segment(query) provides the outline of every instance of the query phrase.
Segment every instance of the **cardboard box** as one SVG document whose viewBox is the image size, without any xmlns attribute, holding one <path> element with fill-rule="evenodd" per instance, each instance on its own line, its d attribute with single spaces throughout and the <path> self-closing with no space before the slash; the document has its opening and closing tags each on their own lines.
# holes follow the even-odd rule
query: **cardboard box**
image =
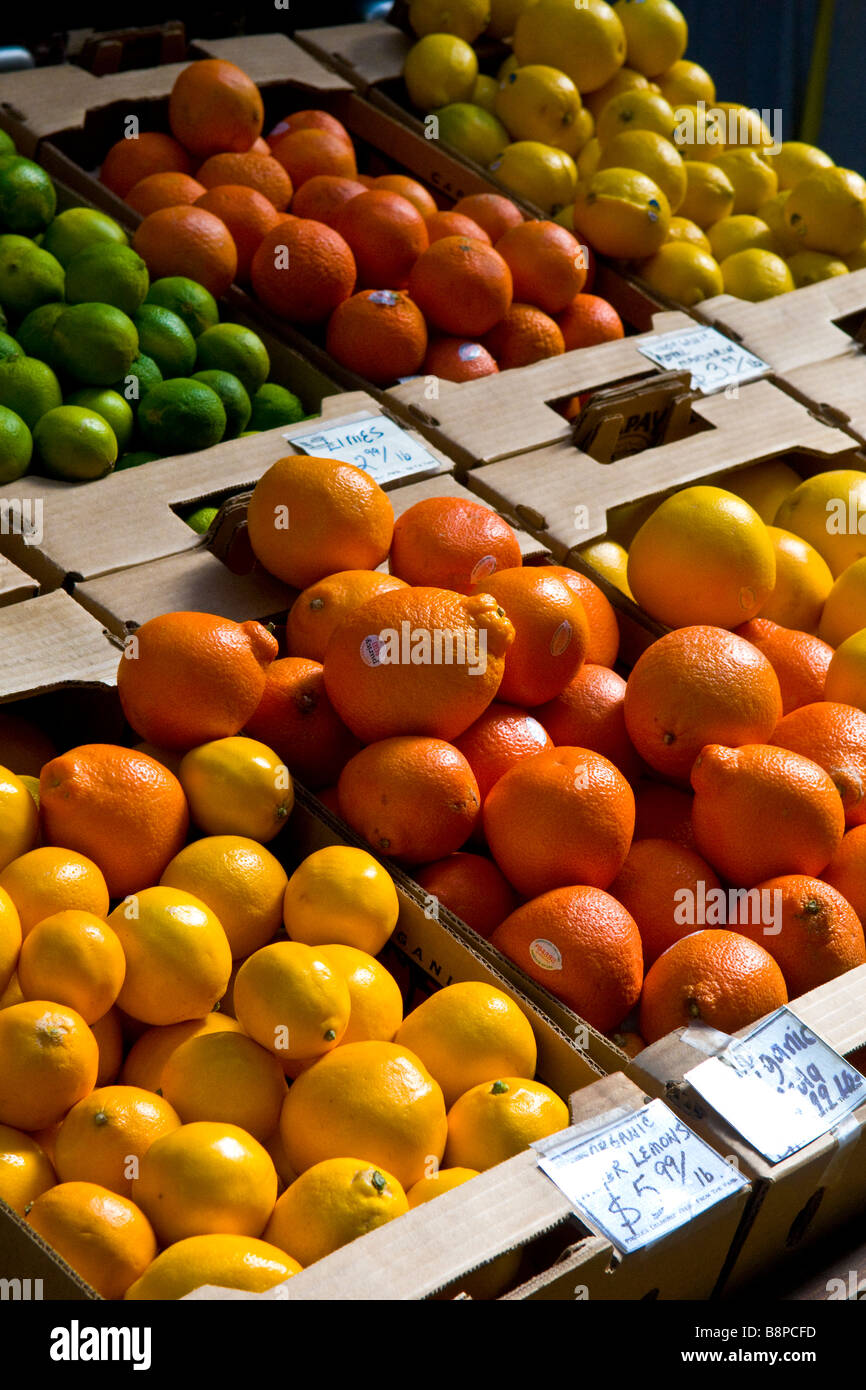
<svg viewBox="0 0 866 1390">
<path fill-rule="evenodd" d="M 843 276 L 835 277 L 756 304 L 724 294 L 707 300 L 694 308 L 695 316 L 734 338 L 771 365 L 784 378 L 795 368 L 859 352 L 857 338 L 866 323 L 866 269 Z"/>
<path fill-rule="evenodd" d="M 23 599 L 35 596 L 39 590 L 39 585 L 33 578 L 4 557 L 0 555 L 0 607 L 5 607 L 19 602 Z"/>
<path fill-rule="evenodd" d="M 712 1029 L 692 1027 L 676 1031 L 645 1049 L 631 1064 L 627 1074 L 650 1095 L 661 1097 L 684 1117 L 688 1124 L 721 1154 L 734 1157 L 742 1174 L 754 1184 L 751 1200 L 725 1266 L 722 1281 L 725 1293 L 732 1294 L 779 1262 L 786 1251 L 797 1252 L 862 1213 L 866 1204 L 866 1101 L 854 1112 L 850 1129 L 841 1145 L 829 1133 L 778 1164 L 770 1164 L 684 1081 L 685 1073 L 722 1049 L 730 1039 Z M 791 1002 L 792 1011 L 844 1056 L 852 1053 L 866 1041 L 866 966 L 861 966 Z"/>
</svg>

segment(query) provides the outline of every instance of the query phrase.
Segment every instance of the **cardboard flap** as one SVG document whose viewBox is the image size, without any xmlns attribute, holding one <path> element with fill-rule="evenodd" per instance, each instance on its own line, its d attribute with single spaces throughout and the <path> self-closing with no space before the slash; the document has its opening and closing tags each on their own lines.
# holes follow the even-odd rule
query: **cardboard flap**
<svg viewBox="0 0 866 1390">
<path fill-rule="evenodd" d="M 308 51 L 283 33 L 276 32 L 219 39 L 198 39 L 193 41 L 193 49 L 202 56 L 222 59 L 239 65 L 258 85 L 264 86 L 291 81 L 318 91 L 349 91 L 352 84 L 319 61 Z"/>
<path fill-rule="evenodd" d="M 0 108 L 15 126 L 26 126 L 28 150 L 23 143 L 19 144 L 20 152 L 32 155 L 40 139 L 60 129 L 83 126 L 87 110 L 98 102 L 99 79 L 73 64 L 3 73 L 0 91 Z"/>
<path fill-rule="evenodd" d="M 383 21 L 376 20 L 365 23 L 304 30 L 296 32 L 295 40 L 352 78 L 355 84 L 363 89 L 374 83 L 401 77 L 405 56 L 413 44 L 410 37 L 392 25 Z"/>
<path fill-rule="evenodd" d="M 866 355 L 862 350 L 855 350 L 852 343 L 852 349 L 843 356 L 812 363 L 786 372 L 783 379 L 797 394 L 813 403 L 827 421 L 847 430 L 861 443 L 866 443 Z"/>
<path fill-rule="evenodd" d="M 39 586 L 37 581 L 4 557 L 0 555 L 0 607 L 12 604 L 33 596 L 38 593 Z"/>
<path fill-rule="evenodd" d="M 835 277 L 772 299 L 755 303 L 724 295 L 705 300 L 694 309 L 695 316 L 736 338 L 779 372 L 858 350 L 856 343 L 835 321 L 866 311 L 866 269 Z"/>
<path fill-rule="evenodd" d="M 64 591 L 58 591 L 0 609 L 0 652 L 4 653 L 0 680 L 0 701 L 8 701 L 73 685 L 115 686 L 120 652 L 100 625 Z"/>
</svg>

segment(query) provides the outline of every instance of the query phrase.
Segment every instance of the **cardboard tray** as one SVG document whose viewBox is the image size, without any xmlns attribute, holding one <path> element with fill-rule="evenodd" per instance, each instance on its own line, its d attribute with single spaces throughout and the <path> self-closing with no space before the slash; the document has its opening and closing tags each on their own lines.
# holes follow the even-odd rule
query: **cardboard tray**
<svg viewBox="0 0 866 1390">
<path fill-rule="evenodd" d="M 856 337 L 866 322 L 866 269 L 835 277 L 766 301 L 753 303 L 728 295 L 716 296 L 696 306 L 693 315 L 735 339 L 771 365 L 776 372 L 786 378 L 792 370 L 814 363 L 842 357 L 859 351 Z"/>
</svg>

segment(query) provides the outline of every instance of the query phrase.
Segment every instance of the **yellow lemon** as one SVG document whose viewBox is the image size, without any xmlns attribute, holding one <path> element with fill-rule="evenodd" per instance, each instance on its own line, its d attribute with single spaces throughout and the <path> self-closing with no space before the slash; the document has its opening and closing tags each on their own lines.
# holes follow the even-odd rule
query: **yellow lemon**
<svg viewBox="0 0 866 1390">
<path fill-rule="evenodd" d="M 628 88 L 609 100 L 597 118 L 596 135 L 603 146 L 622 131 L 640 129 L 653 131 L 672 141 L 677 123 L 674 111 L 661 95 L 650 90 Z"/>
<path fill-rule="evenodd" d="M 495 114 L 495 101 L 499 86 L 495 78 L 481 73 L 477 78 L 473 87 L 470 100 L 472 104 L 480 107 L 491 114 Z"/>
<path fill-rule="evenodd" d="M 708 237 L 713 254 L 719 263 L 739 251 L 753 248 L 775 252 L 779 249 L 770 227 L 757 216 L 750 214 L 737 214 L 719 220 L 708 229 Z"/>
<path fill-rule="evenodd" d="M 103 920 L 88 912 L 72 909 L 57 913 L 36 924 L 22 944 L 17 970 L 22 994 L 29 1000 L 48 999 L 72 1008 L 89 1024 L 95 1023 L 107 1013 L 119 995 L 126 972 L 125 956 L 118 936 Z"/>
<path fill-rule="evenodd" d="M 757 111 L 740 103 L 716 102 L 716 108 L 724 118 L 727 148 L 730 150 L 750 148 L 758 152 L 774 145 L 773 136 Z"/>
<path fill-rule="evenodd" d="M 222 1031 L 198 1034 L 182 1044 L 171 1054 L 163 1069 L 161 1088 L 163 1095 L 183 1122 L 210 1121 L 236 1125 L 263 1144 L 276 1129 L 287 1087 L 283 1069 L 275 1056 L 252 1039 L 239 1032 Z"/>
<path fill-rule="evenodd" d="M 396 926 L 399 913 L 399 898 L 393 881 L 385 868 L 368 853 L 360 848 L 338 845 L 325 847 L 308 856 L 295 871 L 289 880 L 284 899 L 284 923 L 290 937 L 307 945 L 336 944 L 350 945 L 374 955 L 380 952 Z"/>
<path fill-rule="evenodd" d="M 38 816 L 37 809 L 31 794 L 20 778 L 6 768 L 0 768 L 0 871 L 16 859 L 33 849 L 36 843 L 38 831 Z"/>
<path fill-rule="evenodd" d="M 538 0 L 490 0 L 490 18 L 486 32 L 487 36 L 506 41 L 512 37 L 518 19 L 525 9 L 538 2 Z"/>
<path fill-rule="evenodd" d="M 695 246 L 710 256 L 712 253 L 712 248 L 708 237 L 697 224 L 689 219 L 679 216 L 672 216 L 668 236 L 668 243 L 677 242 L 683 242 Z"/>
<path fill-rule="evenodd" d="M 818 171 L 834 167 L 834 161 L 822 150 L 812 145 L 797 141 L 783 142 L 778 153 L 771 153 L 767 156 L 777 175 L 779 190 L 783 191 L 792 189 L 805 178 Z"/>
<path fill-rule="evenodd" d="M 196 1235 L 176 1242 L 162 1251 L 124 1295 L 126 1301 L 156 1301 L 179 1300 L 198 1288 L 209 1286 L 242 1290 L 251 1293 L 262 1293 L 300 1272 L 301 1266 L 282 1251 L 262 1240 L 233 1234 Z"/>
<path fill-rule="evenodd" d="M 717 260 L 696 246 L 684 241 L 669 241 L 651 258 L 639 267 L 640 277 L 654 290 L 668 299 L 684 305 L 688 308 L 724 292 L 722 274 Z"/>
<path fill-rule="evenodd" d="M 199 829 L 210 835 L 242 835 L 264 844 L 273 839 L 284 826 L 293 807 L 294 793 L 291 778 L 285 765 L 267 745 L 242 735 L 212 741 L 191 750 L 182 759 L 178 776 L 189 803 L 191 818 Z"/>
<path fill-rule="evenodd" d="M 438 110 L 435 114 L 439 124 L 439 137 L 443 143 L 456 149 L 475 162 L 486 166 L 504 150 L 509 142 L 508 132 L 497 116 L 476 105 L 466 103 L 452 103 Z"/>
<path fill-rule="evenodd" d="M 760 301 L 792 291 L 795 287 L 792 275 L 786 263 L 780 256 L 768 251 L 756 249 L 746 249 L 726 258 L 721 265 L 725 291 L 733 296 L 754 302 Z"/>
<path fill-rule="evenodd" d="M 671 218 L 669 201 L 657 184 L 645 175 L 629 169 L 613 168 L 598 171 L 586 184 L 580 183 L 574 202 L 573 219 L 575 231 L 586 238 L 600 252 L 617 258 L 642 259 L 655 254 L 666 240 Z"/>
<path fill-rule="evenodd" d="M 719 220 L 730 215 L 734 207 L 735 197 L 734 187 L 727 175 L 717 165 L 687 158 L 684 162 L 687 178 L 687 191 L 679 210 L 680 215 L 694 222 L 702 229 L 706 229 Z"/>
<path fill-rule="evenodd" d="M 351 1008 L 349 1024 L 341 1044 L 363 1041 L 392 1041 L 403 1019 L 403 1001 L 397 982 L 381 963 L 366 952 L 347 945 L 327 945 L 319 948 L 320 952 L 331 966 L 345 979 L 350 994 Z"/>
<path fill-rule="evenodd" d="M 410 100 L 417 109 L 428 112 L 454 102 L 470 101 L 474 85 L 478 75 L 478 62 L 473 48 L 463 40 L 448 34 L 434 33 L 419 40 L 410 50 L 405 59 L 403 74 Z"/>
<path fill-rule="evenodd" d="M 38 777 L 25 774 L 19 774 L 19 779 L 25 786 L 30 793 L 38 810 L 40 803 L 40 786 Z"/>
<path fill-rule="evenodd" d="M 674 106 L 675 126 L 673 141 L 683 158 L 701 163 L 708 163 L 718 158 L 726 149 L 726 130 L 723 113 L 715 107 L 685 103 Z"/>
<path fill-rule="evenodd" d="M 818 635 L 831 646 L 837 647 L 854 634 L 866 627 L 866 557 L 856 561 L 845 569 L 834 582 L 825 603 L 818 628 Z"/>
<path fill-rule="evenodd" d="M 0 1123 L 0 1198 L 23 1218 L 29 1205 L 43 1192 L 54 1186 L 57 1180 L 52 1164 L 41 1147 L 31 1135 L 7 1125 Z"/>
<path fill-rule="evenodd" d="M 449 34 L 471 43 L 483 33 L 490 21 L 491 13 L 489 0 L 410 0 L 408 18 L 413 31 L 420 38 L 435 34 Z"/>
<path fill-rule="evenodd" d="M 788 265 L 797 288 L 808 286 L 824 280 L 848 274 L 849 268 L 845 261 L 838 257 L 815 251 L 799 251 L 788 257 Z"/>
<path fill-rule="evenodd" d="M 799 242 L 785 221 L 785 208 L 791 193 L 789 189 L 780 192 L 760 205 L 755 215 L 768 225 L 775 239 L 779 253 L 787 257 L 798 251 Z"/>
<path fill-rule="evenodd" d="M 151 1027 L 139 1037 L 129 1050 L 123 1065 L 120 1080 L 122 1084 L 152 1091 L 160 1091 L 163 1068 L 174 1050 L 188 1039 L 205 1032 L 226 1031 L 242 1033 L 242 1029 L 235 1019 L 221 1010 L 209 1012 L 200 1018 L 173 1025 Z"/>
<path fill-rule="evenodd" d="M 519 64 L 515 55 L 512 52 L 500 65 L 496 72 L 496 79 L 497 85 L 518 68 Z"/>
<path fill-rule="evenodd" d="M 745 213 L 754 214 L 759 206 L 777 193 L 777 181 L 775 173 L 757 149 L 746 148 L 730 150 L 716 158 L 715 163 L 729 178 L 734 188 L 735 197 L 733 210 L 735 214 Z"/>
<path fill-rule="evenodd" d="M 602 152 L 602 148 L 597 137 L 593 136 L 588 141 L 580 152 L 577 159 L 577 170 L 580 181 L 587 181 L 598 170 Z"/>
<path fill-rule="evenodd" d="M 581 93 L 593 91 L 605 85 L 625 62 L 626 41 L 622 23 L 611 7 L 602 0 L 582 0 L 579 6 L 571 0 L 541 0 L 519 16 L 513 35 L 514 52 L 520 66 L 537 63 L 558 67 L 570 77 Z"/>
<path fill-rule="evenodd" d="M 862 710 L 866 710 L 866 629 L 862 629 L 849 637 L 837 648 L 828 669 L 823 698 L 828 701 L 851 705 Z"/>
<path fill-rule="evenodd" d="M 617 541 L 605 539 L 579 547 L 579 553 L 588 564 L 630 599 L 634 597 L 627 578 L 628 554 L 622 545 Z"/>
<path fill-rule="evenodd" d="M 731 492 L 745 500 L 758 514 L 767 526 L 772 524 L 782 503 L 802 482 L 800 475 L 789 465 L 777 458 L 759 463 L 743 469 L 734 469 L 716 476 L 710 480 L 713 485 Z"/>
<path fill-rule="evenodd" d="M 604 86 L 584 95 L 584 105 L 591 113 L 596 121 L 609 100 L 627 90 L 650 90 L 650 84 L 644 75 L 626 67 L 621 67 Z"/>
<path fill-rule="evenodd" d="M 464 1093 L 451 1108 L 448 1115 L 448 1140 L 446 1148 L 446 1165 L 473 1168 L 481 1172 L 522 1152 L 533 1142 L 559 1131 L 569 1124 L 568 1106 L 551 1090 L 539 1082 L 512 1076 L 504 1076 L 481 1084 Z"/>
<path fill-rule="evenodd" d="M 681 59 L 686 49 L 688 37 L 688 27 L 682 12 L 669 0 L 644 0 L 637 4 L 632 0 L 618 0 L 615 7 L 625 30 L 627 45 L 626 60 L 628 65 L 650 77 L 658 77 Z"/>
<path fill-rule="evenodd" d="M 162 885 L 190 893 L 206 904 L 219 919 L 227 936 L 234 958 L 243 958 L 269 942 L 282 926 L 282 911 L 287 875 L 279 861 L 256 840 L 236 835 L 204 836 L 189 844 L 170 861 L 159 880 Z"/>
<path fill-rule="evenodd" d="M 557 69 L 539 64 L 531 64 L 515 70 L 499 84 L 494 111 L 514 140 L 537 141 L 565 150 L 573 156 L 578 152 L 579 131 L 575 127 L 582 106 L 580 94 L 571 79 Z"/>
<path fill-rule="evenodd" d="M 773 524 L 806 539 L 826 560 L 834 577 L 838 577 L 849 566 L 866 554 L 866 523 L 862 520 L 866 512 L 866 472 L 841 469 L 819 473 L 803 482 L 781 503 Z"/>
<path fill-rule="evenodd" d="M 793 190 L 785 208 L 785 221 L 798 240 L 801 248 L 841 256 L 849 256 L 858 250 L 866 238 L 866 181 L 854 171 L 832 167 L 809 175 L 800 181 Z"/>
<path fill-rule="evenodd" d="M 853 271 L 866 268 L 866 241 L 864 241 L 858 249 L 853 253 L 845 258 L 849 271 Z"/>
<path fill-rule="evenodd" d="M 619 543 L 620 550 L 627 550 L 638 531 L 660 503 L 654 497 L 622 505 L 613 510 L 608 517 L 608 540 L 613 540 Z M 627 554 L 623 555 L 616 551 L 617 571 L 623 585 L 627 585 L 626 573 L 627 561 Z M 606 544 L 599 541 L 596 546 Z"/>
<path fill-rule="evenodd" d="M 264 1233 L 264 1239 L 282 1249 L 306 1267 L 359 1237 L 402 1215 L 409 1210 L 406 1194 L 398 1180 L 390 1173 L 362 1159 L 340 1157 L 323 1160 L 304 1171 L 278 1200 Z"/>
<path fill-rule="evenodd" d="M 22 933 L 20 917 L 12 899 L 6 891 L 0 888 L 0 995 L 4 994 L 14 975 L 22 943 Z"/>
<path fill-rule="evenodd" d="M 109 924 L 119 938 L 126 960 L 126 973 L 117 1000 L 119 1007 L 138 1021 L 154 1025 L 169 1025 L 205 1017 L 224 993 L 231 973 L 231 954 L 227 938 L 216 916 L 193 895 L 164 887 L 150 887 L 123 901 L 110 915 Z"/>
<path fill-rule="evenodd" d="M 809 543 L 794 534 L 773 526 L 768 526 L 767 530 L 774 548 L 776 560 L 776 585 L 761 610 L 759 616 L 784 626 L 816 635 L 824 606 L 833 585 L 833 577 L 825 561 Z"/>
<path fill-rule="evenodd" d="M 683 160 L 674 145 L 656 132 L 641 129 L 621 132 L 603 146 L 598 168 L 602 169 L 615 168 L 633 169 L 646 175 L 654 181 L 666 195 L 672 214 L 678 210 L 686 194 L 687 176 Z"/>
<path fill-rule="evenodd" d="M 595 121 L 591 113 L 586 107 L 582 106 L 577 116 L 574 135 L 577 153 L 580 153 L 594 136 L 595 128 Z"/>
<path fill-rule="evenodd" d="M 58 911 L 75 908 L 91 912 L 98 917 L 108 917 L 110 902 L 104 875 L 93 861 L 74 851 L 45 846 L 34 849 L 9 862 L 0 875 L 0 885 L 13 901 L 21 920 L 22 933 L 26 935 L 36 923 Z"/>
<path fill-rule="evenodd" d="M 672 627 L 706 624 L 732 629 L 756 616 L 776 585 L 775 553 L 764 522 L 746 502 L 725 490 L 704 484 L 681 490 L 661 503 L 637 534 L 629 550 L 628 579 L 636 599 L 653 618 Z"/>
<path fill-rule="evenodd" d="M 489 165 L 490 172 L 512 193 L 549 213 L 567 205 L 573 200 L 577 184 L 577 171 L 573 160 L 566 152 L 536 141 L 518 141 L 508 146 L 499 157 Z"/>
<path fill-rule="evenodd" d="M 418 1180 L 407 1192 L 408 1206 L 412 1209 L 448 1192 L 479 1175 L 477 1170 L 460 1167 L 440 1169 Z"/>
<path fill-rule="evenodd" d="M 703 101 L 709 105 L 714 105 L 716 98 L 716 90 L 714 81 L 708 72 L 698 64 L 681 58 L 671 64 L 669 68 L 657 76 L 657 82 L 663 96 L 674 107 Z"/>
<path fill-rule="evenodd" d="M 241 966 L 235 981 L 234 1004 L 238 1021 L 248 1034 L 282 1061 L 319 1057 L 335 1048 L 346 1032 L 351 1008 L 351 996 L 345 980 L 316 949 L 299 942 L 290 941 L 271 944 L 252 954 Z"/>
</svg>

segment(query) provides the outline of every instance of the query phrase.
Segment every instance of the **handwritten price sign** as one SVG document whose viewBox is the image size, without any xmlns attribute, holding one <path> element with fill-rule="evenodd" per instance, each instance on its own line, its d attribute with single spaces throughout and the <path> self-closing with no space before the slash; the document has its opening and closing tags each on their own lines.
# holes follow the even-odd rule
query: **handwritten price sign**
<svg viewBox="0 0 866 1390">
<path fill-rule="evenodd" d="M 693 1216 L 748 1185 L 741 1175 L 696 1135 L 663 1101 L 656 1099 L 625 1119 L 621 1118 L 584 1137 L 569 1129 L 533 1145 L 539 1155 L 538 1163 L 592 1228 L 604 1234 L 623 1254 L 641 1248 L 689 1221 Z"/>
<path fill-rule="evenodd" d="M 285 435 L 297 452 L 338 459 L 355 465 L 371 475 L 380 485 L 410 476 L 426 476 L 440 472 L 440 463 L 426 448 L 420 438 L 410 435 L 392 420 L 382 415 L 369 415 L 307 435 Z"/>
<path fill-rule="evenodd" d="M 744 1038 L 733 1043 L 725 1052 L 702 1063 L 686 1074 L 686 1080 L 702 1097 L 772 1163 L 777 1163 L 819 1138 L 866 1101 L 866 1079 L 788 1008 L 782 1007 Z"/>
<path fill-rule="evenodd" d="M 638 351 L 667 371 L 690 371 L 692 375 L 691 387 L 707 394 L 754 379 L 771 370 L 767 363 L 712 328 L 697 328 L 676 331 L 643 339 L 638 345 Z"/>
</svg>

